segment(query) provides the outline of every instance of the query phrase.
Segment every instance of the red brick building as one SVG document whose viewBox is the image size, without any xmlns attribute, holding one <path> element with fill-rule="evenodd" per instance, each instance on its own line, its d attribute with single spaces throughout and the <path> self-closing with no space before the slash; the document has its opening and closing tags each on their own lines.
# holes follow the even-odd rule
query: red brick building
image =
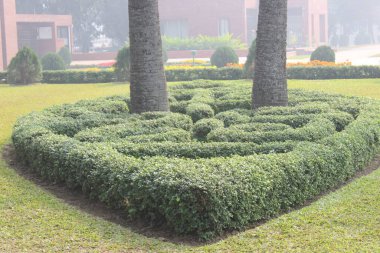
<svg viewBox="0 0 380 253">
<path fill-rule="evenodd" d="M 25 46 L 32 48 L 39 56 L 42 56 L 49 52 L 56 52 L 63 47 L 67 46 L 71 49 L 73 41 L 72 30 L 72 17 L 65 15 L 45 15 L 23 14 L 18 14 L 16 10 L 16 5 L 15 0 L 0 0 L 0 43 L 1 47 L 0 54 L 0 70 L 6 68 L 10 61 L 17 53 L 19 49 Z"/>
<path fill-rule="evenodd" d="M 258 12 L 258 4 L 259 0 L 193 0 L 189 1 L 181 0 L 159 0 L 160 7 L 161 25 L 163 35 L 182 38 L 193 37 L 201 34 L 211 36 L 219 36 L 230 33 L 246 42 L 250 42 L 256 35 Z M 314 47 L 328 42 L 328 9 L 327 0 L 289 0 L 289 23 L 288 27 L 289 33 L 289 46 L 304 47 Z"/>
<path fill-rule="evenodd" d="M 200 34 L 216 37 L 230 33 L 237 37 L 238 37 L 245 41 L 247 37 L 246 20 L 246 5 L 245 0 L 193 0 L 189 1 L 181 0 L 159 0 L 161 24 L 161 31 L 163 35 L 182 38 L 194 37 Z"/>
</svg>

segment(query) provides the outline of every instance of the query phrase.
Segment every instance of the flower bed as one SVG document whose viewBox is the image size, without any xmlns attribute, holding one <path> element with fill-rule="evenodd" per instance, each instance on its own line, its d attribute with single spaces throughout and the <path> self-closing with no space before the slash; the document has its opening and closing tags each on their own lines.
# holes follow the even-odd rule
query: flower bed
<svg viewBox="0 0 380 253">
<path fill-rule="evenodd" d="M 350 62 L 334 63 L 336 62 L 329 62 L 314 60 L 315 61 L 310 61 L 305 63 L 301 62 L 293 63 L 287 63 L 287 67 L 289 68 L 294 67 L 339 67 L 348 66 L 352 66 L 352 63 Z"/>
<path fill-rule="evenodd" d="M 139 216 L 158 224 L 165 224 L 182 234 L 194 234 L 203 239 L 210 239 L 226 230 L 241 229 L 254 222 L 274 216 L 340 184 L 350 178 L 373 158 L 380 146 L 380 105 L 378 101 L 312 92 L 290 91 L 290 106 L 282 108 L 263 108 L 253 113 L 250 109 L 250 86 L 240 84 L 230 85 L 209 81 L 198 81 L 175 86 L 171 91 L 171 113 L 147 113 L 140 115 L 133 115 L 128 112 L 129 99 L 121 96 L 79 102 L 72 105 L 56 106 L 21 118 L 16 124 L 12 138 L 19 158 L 44 179 L 54 182 L 64 182 L 69 188 L 79 188 L 91 198 L 100 200 L 112 207 L 125 209 L 132 217 Z"/>
</svg>

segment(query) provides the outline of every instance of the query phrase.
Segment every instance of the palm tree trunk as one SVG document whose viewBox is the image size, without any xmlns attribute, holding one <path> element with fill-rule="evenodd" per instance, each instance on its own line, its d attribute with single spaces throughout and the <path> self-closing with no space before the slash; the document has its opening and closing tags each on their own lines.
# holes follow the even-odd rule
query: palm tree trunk
<svg viewBox="0 0 380 253">
<path fill-rule="evenodd" d="M 162 42 L 161 37 L 159 15 L 158 4 L 158 0 L 129 0 L 130 38 L 131 66 L 130 80 L 131 84 L 131 113 L 140 113 L 154 111 L 169 111 L 168 97 L 166 80 L 163 63 Z"/>
<path fill-rule="evenodd" d="M 265 106 L 288 106 L 287 76 L 286 67 L 287 23 L 287 0 L 260 0 L 258 28 L 256 41 L 257 45 L 257 49 L 255 65 L 254 83 L 253 88 L 252 101 L 253 109 Z"/>
</svg>

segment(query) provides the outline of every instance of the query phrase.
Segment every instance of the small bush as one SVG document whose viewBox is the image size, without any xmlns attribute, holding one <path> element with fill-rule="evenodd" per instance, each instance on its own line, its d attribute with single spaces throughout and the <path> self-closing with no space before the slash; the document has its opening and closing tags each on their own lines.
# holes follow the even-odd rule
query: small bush
<svg viewBox="0 0 380 253">
<path fill-rule="evenodd" d="M 7 72 L 0 72 L 0 83 L 6 83 L 7 81 L 7 74 L 8 76 Z"/>
<path fill-rule="evenodd" d="M 310 61 L 316 61 L 331 62 L 335 62 L 335 53 L 331 47 L 327 46 L 320 46 L 313 52 L 311 56 Z"/>
<path fill-rule="evenodd" d="M 65 46 L 60 49 L 58 53 L 59 55 L 63 60 L 66 65 L 66 66 L 70 66 L 70 65 L 72 61 L 71 53 L 70 52 L 69 48 Z"/>
<path fill-rule="evenodd" d="M 40 81 L 42 77 L 41 65 L 37 56 L 30 48 L 25 47 L 20 50 L 17 54 L 11 61 L 7 71 L 8 71 L 7 78 L 8 83 L 13 84 L 28 84 L 35 83 Z"/>
<path fill-rule="evenodd" d="M 48 53 L 48 54 L 44 56 L 41 60 L 43 70 L 65 70 L 66 66 L 64 61 L 59 54 L 53 53 Z"/>
<path fill-rule="evenodd" d="M 224 126 L 223 122 L 219 120 L 215 119 L 204 119 L 200 120 L 194 125 L 193 130 L 193 134 L 196 138 L 201 139 L 205 139 L 206 137 L 210 132 L 219 128 L 223 128 Z"/>
<path fill-rule="evenodd" d="M 216 115 L 215 118 L 222 121 L 226 127 L 228 127 L 234 124 L 241 124 L 250 122 L 250 117 L 245 115 L 241 115 L 241 114 L 235 111 L 224 111 L 226 112 L 222 112 Z"/>
<path fill-rule="evenodd" d="M 116 77 L 118 81 L 129 81 L 130 75 L 130 48 L 127 46 L 125 46 L 119 51 L 117 56 L 115 66 L 114 64 Z"/>
<path fill-rule="evenodd" d="M 239 58 L 235 51 L 230 47 L 218 47 L 212 56 L 210 60 L 212 65 L 219 67 L 217 68 L 226 67 L 227 65 L 228 64 L 239 63 Z"/>
<path fill-rule="evenodd" d="M 193 122 L 196 122 L 202 119 L 207 118 L 212 118 L 214 115 L 214 111 L 210 105 L 201 103 L 193 103 L 195 104 L 190 104 L 186 109 L 186 114 L 190 116 L 192 118 Z"/>
</svg>

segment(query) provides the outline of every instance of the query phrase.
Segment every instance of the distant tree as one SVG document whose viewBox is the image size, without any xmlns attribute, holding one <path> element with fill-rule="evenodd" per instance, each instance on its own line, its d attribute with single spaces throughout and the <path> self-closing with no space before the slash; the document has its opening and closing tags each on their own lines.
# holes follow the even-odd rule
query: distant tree
<svg viewBox="0 0 380 253">
<path fill-rule="evenodd" d="M 37 56 L 30 48 L 25 47 L 21 49 L 11 61 L 8 67 L 7 72 L 8 72 L 7 79 L 8 83 L 13 84 L 25 84 L 23 85 L 39 82 L 42 77 L 41 65 Z"/>
<path fill-rule="evenodd" d="M 103 0 L 100 18 L 101 20 L 99 21 L 103 28 L 102 30 L 105 35 L 110 38 L 113 39 L 113 43 L 117 45 L 114 45 L 120 47 L 128 40 L 129 34 L 129 25 L 128 4 L 128 0 Z"/>
<path fill-rule="evenodd" d="M 61 14 L 69 14 L 73 16 L 74 29 L 75 43 L 80 46 L 82 52 L 87 52 L 91 50 L 92 44 L 92 40 L 98 37 L 100 31 L 96 24 L 99 23 L 100 16 L 102 4 L 102 0 L 77 0 L 73 1 L 61 0 L 46 0 L 50 2 L 49 3 L 48 8 L 50 12 Z"/>
<path fill-rule="evenodd" d="M 45 11 L 45 2 L 48 0 L 16 0 L 16 7 L 17 13 L 25 14 L 42 13 Z"/>
<path fill-rule="evenodd" d="M 167 86 L 164 69 L 163 59 L 162 44 L 159 15 L 158 0 L 129 0 L 130 47 L 131 57 L 131 72 L 130 76 L 131 88 L 131 111 L 134 113 L 139 113 L 153 111 L 169 111 L 169 107 Z"/>
<path fill-rule="evenodd" d="M 59 54 L 55 53 L 49 53 L 42 57 L 41 62 L 43 70 L 62 70 L 66 69 L 66 65 L 64 61 Z"/>
<path fill-rule="evenodd" d="M 260 0 L 257 36 L 256 43 L 256 51 L 255 70 L 252 100 L 253 109 L 265 106 L 288 106 L 288 100 L 287 82 L 286 59 L 287 35 L 287 0 Z"/>
<path fill-rule="evenodd" d="M 127 46 L 126 46 L 119 50 L 119 51 L 117 56 L 115 65 L 114 65 L 117 78 L 118 81 L 129 81 L 130 73 L 130 48 Z"/>
<path fill-rule="evenodd" d="M 92 45 L 92 40 L 98 36 L 100 32 L 97 24 L 101 24 L 100 16 L 102 5 L 104 0 L 26 0 L 17 0 L 17 9 L 23 13 L 38 13 L 61 14 L 67 14 L 72 15 L 74 26 L 74 34 L 75 44 L 79 46 L 83 52 L 88 52 Z"/>
<path fill-rule="evenodd" d="M 70 65 L 72 61 L 71 53 L 70 52 L 69 48 L 65 46 L 60 49 L 58 53 L 59 55 L 63 60 L 66 65 L 66 66 L 70 66 Z"/>
<path fill-rule="evenodd" d="M 375 26 L 380 25 L 380 19 L 378 18 L 378 14 L 380 11 L 380 1 L 376 0 L 350 0 L 349 2 L 346 0 L 328 0 L 329 8 L 329 28 L 330 34 L 338 44 L 343 44 L 340 42 L 346 42 L 346 36 L 357 33 L 357 32 L 361 32 L 363 36 L 369 37 L 369 42 L 375 42 L 376 40 L 374 32 Z M 337 34 L 339 29 L 340 36 Z"/>
<path fill-rule="evenodd" d="M 248 77 L 252 77 L 253 75 L 253 69 L 256 56 L 256 40 L 253 40 L 249 49 L 249 51 L 246 62 L 244 66 L 245 73 Z"/>
<path fill-rule="evenodd" d="M 224 46 L 216 49 L 211 58 L 210 61 L 212 65 L 217 67 L 219 68 L 227 66 L 229 64 L 235 64 L 239 63 L 239 58 L 234 49 L 230 47 L 226 46 Z"/>
</svg>

